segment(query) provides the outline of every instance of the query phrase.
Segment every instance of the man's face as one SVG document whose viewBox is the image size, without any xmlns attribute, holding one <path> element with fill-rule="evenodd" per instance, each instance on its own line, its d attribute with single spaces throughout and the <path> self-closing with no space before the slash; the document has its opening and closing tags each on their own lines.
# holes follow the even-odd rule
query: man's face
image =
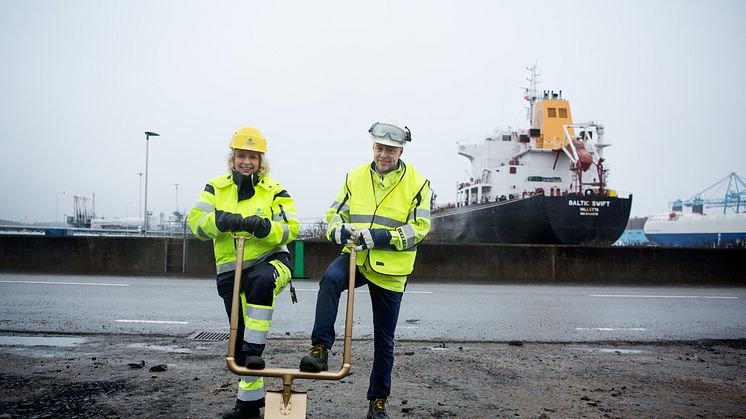
<svg viewBox="0 0 746 419">
<path fill-rule="evenodd" d="M 382 172 L 387 172 L 397 167 L 399 159 L 403 152 L 403 147 L 397 147 L 374 143 L 373 146 L 373 156 L 377 169 Z"/>
<path fill-rule="evenodd" d="M 252 175 L 260 169 L 261 157 L 259 152 L 236 149 L 234 149 L 234 170 L 235 170 L 246 176 Z"/>
</svg>

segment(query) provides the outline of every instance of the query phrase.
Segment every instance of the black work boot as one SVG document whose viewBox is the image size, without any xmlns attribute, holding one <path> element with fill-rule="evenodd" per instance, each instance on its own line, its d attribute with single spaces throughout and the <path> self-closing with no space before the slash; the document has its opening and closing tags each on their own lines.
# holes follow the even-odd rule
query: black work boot
<svg viewBox="0 0 746 419">
<path fill-rule="evenodd" d="M 245 361 L 245 366 L 249 369 L 257 369 L 257 370 L 266 368 L 265 367 L 265 362 L 262 357 L 254 355 L 247 355 Z"/>
<path fill-rule="evenodd" d="M 328 350 L 321 343 L 313 345 L 309 355 L 303 357 L 300 363 L 300 370 L 307 372 L 319 372 L 328 370 Z"/>
<path fill-rule="evenodd" d="M 260 409 L 257 407 L 250 408 L 239 406 L 237 406 L 232 410 L 221 415 L 223 419 L 261 419 Z"/>
<path fill-rule="evenodd" d="M 385 408 L 386 398 L 376 398 L 369 401 L 369 409 L 367 415 L 367 419 L 382 419 L 389 418 L 386 412 Z"/>
</svg>

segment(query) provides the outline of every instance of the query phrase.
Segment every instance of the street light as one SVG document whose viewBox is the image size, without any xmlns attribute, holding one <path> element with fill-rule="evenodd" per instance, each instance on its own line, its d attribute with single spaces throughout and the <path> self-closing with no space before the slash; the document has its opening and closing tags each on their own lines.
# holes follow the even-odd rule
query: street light
<svg viewBox="0 0 746 419">
<path fill-rule="evenodd" d="M 142 214 L 142 178 L 143 172 L 138 172 L 139 178 L 139 191 L 138 200 L 139 198 L 138 205 L 138 212 L 136 212 Z"/>
<path fill-rule="evenodd" d="M 178 199 L 178 188 L 179 184 L 174 184 L 175 186 L 175 196 L 176 206 L 176 210 L 177 214 L 179 212 Z"/>
<path fill-rule="evenodd" d="M 58 199 L 59 195 L 63 194 L 67 194 L 66 190 L 62 192 L 56 192 L 55 199 L 55 222 L 57 225 L 58 221 Z"/>
<path fill-rule="evenodd" d="M 159 134 L 154 132 L 146 131 L 146 153 L 145 176 L 145 182 L 144 205 L 144 214 L 143 233 L 145 234 L 148 229 L 148 216 L 147 201 L 148 191 L 147 193 L 148 187 L 148 154 L 149 136 L 159 136 Z"/>
</svg>

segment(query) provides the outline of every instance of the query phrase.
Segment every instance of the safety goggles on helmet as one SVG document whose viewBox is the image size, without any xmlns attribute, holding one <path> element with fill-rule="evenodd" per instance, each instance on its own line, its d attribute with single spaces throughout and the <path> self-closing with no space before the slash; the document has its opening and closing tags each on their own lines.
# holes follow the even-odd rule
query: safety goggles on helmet
<svg viewBox="0 0 746 419">
<path fill-rule="evenodd" d="M 406 141 L 411 141 L 411 133 L 408 127 L 404 126 L 404 130 L 395 125 L 377 122 L 373 124 L 369 130 L 369 133 L 373 136 L 379 138 L 383 138 L 387 137 L 394 141 L 402 143 Z"/>
</svg>

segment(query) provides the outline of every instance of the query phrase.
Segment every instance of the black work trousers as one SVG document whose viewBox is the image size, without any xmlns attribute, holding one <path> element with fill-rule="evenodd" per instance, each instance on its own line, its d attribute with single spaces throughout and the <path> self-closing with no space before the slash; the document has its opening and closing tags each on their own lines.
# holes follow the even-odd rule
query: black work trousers
<svg viewBox="0 0 746 419">
<path fill-rule="evenodd" d="M 245 293 L 247 303 L 269 306 L 273 305 L 275 282 L 275 268 L 268 262 L 263 262 L 242 271 L 242 287 L 240 291 Z M 266 345 L 249 343 L 244 340 L 244 314 L 239 302 L 237 336 L 234 350 L 236 362 L 240 365 L 245 364 L 245 357 L 249 355 L 261 356 Z M 219 296 L 223 299 L 226 312 L 230 323 L 234 283 L 235 271 L 221 273 L 217 275 L 217 289 Z"/>
</svg>

